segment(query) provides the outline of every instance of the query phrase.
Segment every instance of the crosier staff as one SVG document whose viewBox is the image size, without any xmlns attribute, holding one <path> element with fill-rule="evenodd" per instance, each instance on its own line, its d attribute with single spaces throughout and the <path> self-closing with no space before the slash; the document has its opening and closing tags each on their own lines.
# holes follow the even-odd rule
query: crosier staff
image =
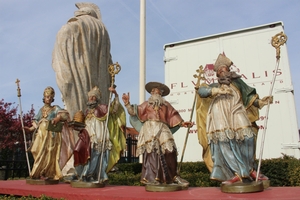
<svg viewBox="0 0 300 200">
<path fill-rule="evenodd" d="M 271 86 L 270 88 L 269 95 L 270 97 L 272 94 L 273 90 L 277 74 L 278 66 L 279 68 L 280 54 L 280 46 L 284 45 L 285 44 L 287 40 L 287 36 L 282 32 L 281 32 L 272 37 L 272 39 L 271 43 L 274 48 L 276 48 L 276 63 Z M 268 99 L 267 109 L 266 107 L 266 112 L 265 116 L 266 116 L 264 123 L 264 132 L 263 132 L 261 145 L 259 157 L 259 161 L 257 170 L 256 183 L 258 180 L 259 176 L 262 157 L 264 145 L 265 137 L 267 126 L 268 117 L 270 104 L 270 102 Z"/>
<path fill-rule="evenodd" d="M 25 148 L 26 157 L 28 168 L 29 176 L 31 172 L 31 170 L 28 156 L 27 145 L 27 144 L 25 132 L 23 120 L 23 116 L 21 115 L 23 115 L 21 103 L 21 91 L 19 83 L 21 81 L 18 79 L 16 80 L 17 88 L 17 95 L 19 100 L 20 112 L 20 117 L 23 133 Z"/>
<path fill-rule="evenodd" d="M 100 163 L 98 177 L 98 183 L 100 183 L 100 177 L 102 168 L 103 156 L 104 149 L 105 145 L 105 140 L 104 138 L 106 134 L 108 127 L 107 129 L 109 115 L 109 111 L 111 103 L 112 93 L 110 90 L 108 105 L 108 110 L 107 117 L 105 123 L 105 129 L 102 136 L 103 140 L 101 150 L 102 148 L 102 151 L 100 159 Z M 111 76 L 111 87 L 115 86 L 114 85 L 115 79 L 115 75 L 118 74 L 121 69 L 121 66 L 120 66 L 117 61 L 116 64 L 113 64 L 109 65 L 108 70 Z"/>
<path fill-rule="evenodd" d="M 206 80 L 204 76 L 204 72 L 202 64 L 196 71 L 198 74 L 199 75 L 195 74 L 192 76 L 195 78 L 197 78 L 197 82 L 195 86 L 195 88 L 199 88 L 200 84 L 201 79 L 202 80 Z M 190 129 L 191 127 L 189 126 L 187 130 L 185 140 L 183 149 L 180 162 L 178 169 L 178 174 L 180 171 L 180 169 L 182 164 L 183 158 L 185 151 L 188 138 Z M 195 104 L 197 96 L 197 92 L 195 91 L 194 99 L 190 116 L 190 120 L 188 121 L 192 122 L 193 115 L 195 106 Z"/>
</svg>

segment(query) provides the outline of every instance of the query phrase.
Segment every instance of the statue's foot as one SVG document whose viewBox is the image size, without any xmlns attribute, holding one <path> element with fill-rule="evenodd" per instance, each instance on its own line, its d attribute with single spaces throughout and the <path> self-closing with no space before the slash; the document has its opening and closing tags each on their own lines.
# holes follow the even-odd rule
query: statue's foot
<svg viewBox="0 0 300 200">
<path fill-rule="evenodd" d="M 222 182 L 222 184 L 226 184 L 227 185 L 239 182 L 242 182 L 238 176 L 234 176 L 232 179 L 228 180 Z"/>
<path fill-rule="evenodd" d="M 257 174 L 257 173 L 254 169 L 250 174 L 251 178 L 254 180 L 256 180 Z M 265 180 L 269 180 L 270 179 L 266 176 L 262 174 L 260 174 L 258 178 L 258 180 L 262 180 L 261 181 Z"/>
<path fill-rule="evenodd" d="M 175 179 L 174 177 L 173 182 L 178 184 L 179 185 L 183 187 L 188 187 L 189 186 L 189 182 L 179 176 L 175 176 Z"/>
<path fill-rule="evenodd" d="M 64 182 L 67 182 L 68 183 L 72 181 L 78 181 L 78 179 L 77 175 L 73 174 L 75 175 L 70 176 L 66 176 L 63 178 Z"/>
<path fill-rule="evenodd" d="M 160 183 L 160 182 L 156 180 L 152 181 L 148 181 L 147 179 L 143 178 L 140 182 L 142 183 L 140 184 L 147 185 L 159 185 Z"/>
<path fill-rule="evenodd" d="M 86 176 L 82 176 L 79 180 L 79 181 L 86 182 L 87 182 L 87 177 Z"/>
<path fill-rule="evenodd" d="M 99 182 L 96 180 L 92 177 L 87 177 L 87 182 L 97 182 L 95 181 Z"/>
</svg>

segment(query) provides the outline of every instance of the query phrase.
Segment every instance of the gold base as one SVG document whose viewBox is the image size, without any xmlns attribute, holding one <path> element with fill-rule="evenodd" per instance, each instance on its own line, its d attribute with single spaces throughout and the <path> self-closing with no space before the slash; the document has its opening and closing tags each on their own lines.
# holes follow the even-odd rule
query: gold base
<svg viewBox="0 0 300 200">
<path fill-rule="evenodd" d="M 225 193 L 247 193 L 260 192 L 264 190 L 264 186 L 262 181 L 257 182 L 253 181 L 254 182 L 246 183 L 241 183 L 241 182 L 230 184 L 221 184 L 221 191 Z"/>
<path fill-rule="evenodd" d="M 150 185 L 146 185 L 145 188 L 146 191 L 155 192 L 167 192 L 178 191 L 183 189 L 187 189 L 188 188 L 184 188 L 179 185 L 175 184 L 162 184 L 156 185 L 152 184 L 154 185 L 148 184 Z"/>
<path fill-rule="evenodd" d="M 95 182 L 91 182 L 75 181 L 71 181 L 71 183 L 70 183 L 72 187 L 77 188 L 101 188 L 105 187 L 105 184 L 101 182 L 99 183 Z"/>
<path fill-rule="evenodd" d="M 51 185 L 58 184 L 59 182 L 59 180 L 47 179 L 49 180 L 35 179 L 26 179 L 26 183 L 28 184 L 35 185 Z"/>
<path fill-rule="evenodd" d="M 262 183 L 263 181 L 263 185 L 264 189 L 266 189 L 270 187 L 270 180 L 263 180 Z"/>
</svg>

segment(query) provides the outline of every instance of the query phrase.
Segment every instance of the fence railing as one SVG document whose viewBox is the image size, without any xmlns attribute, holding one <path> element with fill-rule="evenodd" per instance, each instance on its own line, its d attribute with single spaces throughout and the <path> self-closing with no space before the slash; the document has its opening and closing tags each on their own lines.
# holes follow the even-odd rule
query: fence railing
<svg viewBox="0 0 300 200">
<path fill-rule="evenodd" d="M 4 180 L 18 178 L 25 178 L 29 176 L 28 168 L 24 150 L 19 149 L 10 152 L 8 156 L 5 157 L 10 158 L 12 159 L 8 159 L 4 160 L 0 159 L 0 180 Z M 137 136 L 127 135 L 126 142 L 126 149 L 121 155 L 121 159 L 120 157 L 119 163 L 128 163 L 139 162 L 139 158 L 136 153 L 137 143 Z M 33 159 L 31 154 L 29 154 L 30 162 L 32 167 L 33 163 Z"/>
<path fill-rule="evenodd" d="M 136 151 L 137 147 L 137 137 L 136 135 L 132 135 L 128 134 L 126 140 L 126 150 L 123 152 L 119 161 L 119 163 L 130 163 L 139 162 L 139 158 Z"/>
</svg>

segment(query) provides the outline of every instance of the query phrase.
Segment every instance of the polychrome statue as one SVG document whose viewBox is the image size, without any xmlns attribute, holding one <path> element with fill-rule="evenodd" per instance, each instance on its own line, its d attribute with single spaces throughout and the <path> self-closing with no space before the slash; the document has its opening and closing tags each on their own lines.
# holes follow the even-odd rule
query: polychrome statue
<svg viewBox="0 0 300 200">
<path fill-rule="evenodd" d="M 137 154 L 143 156 L 143 162 L 142 173 L 140 182 L 146 186 L 150 191 L 160 190 L 159 187 L 165 187 L 166 185 L 180 186 L 177 188 L 186 188 L 190 185 L 186 180 L 182 179 L 177 172 L 177 150 L 173 135 L 180 127 L 185 127 L 192 126 L 192 122 L 184 122 L 177 110 L 168 102 L 162 97 L 169 94 L 170 90 L 166 85 L 158 82 L 150 82 L 145 85 L 145 88 L 151 95 L 148 100 L 139 105 L 131 105 L 129 101 L 129 94 L 123 94 L 122 98 L 126 108 L 130 116 L 130 121 L 133 127 L 139 132 L 137 148 Z M 157 187 L 152 190 L 150 186 L 159 186 Z"/>
</svg>

